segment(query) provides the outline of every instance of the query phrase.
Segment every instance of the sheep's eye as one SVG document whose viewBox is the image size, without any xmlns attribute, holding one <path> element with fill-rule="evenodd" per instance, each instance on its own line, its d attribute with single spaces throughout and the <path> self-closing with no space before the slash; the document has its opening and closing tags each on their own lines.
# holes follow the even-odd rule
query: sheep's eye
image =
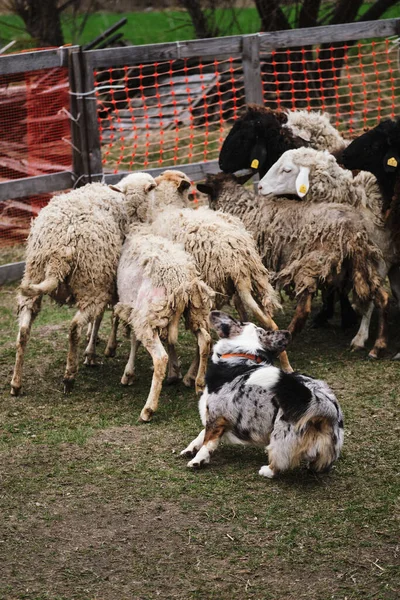
<svg viewBox="0 0 400 600">
<path fill-rule="evenodd" d="M 289 173 L 293 170 L 290 168 L 284 168 L 281 170 L 285 173 Z"/>
</svg>

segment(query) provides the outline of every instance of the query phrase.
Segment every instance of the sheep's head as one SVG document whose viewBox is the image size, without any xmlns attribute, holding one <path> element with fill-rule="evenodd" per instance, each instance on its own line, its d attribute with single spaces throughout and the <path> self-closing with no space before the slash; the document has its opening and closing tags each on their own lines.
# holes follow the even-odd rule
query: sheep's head
<svg viewBox="0 0 400 600">
<path fill-rule="evenodd" d="M 245 169 L 252 169 L 254 173 L 258 172 L 261 178 L 271 166 L 286 150 L 299 146 L 292 138 L 289 131 L 283 128 L 283 122 L 287 121 L 287 116 L 283 112 L 276 113 L 263 107 L 249 106 L 247 112 L 235 122 L 224 142 L 219 155 L 219 166 L 223 172 L 232 173 Z"/>
<path fill-rule="evenodd" d="M 222 192 L 229 189 L 231 191 L 236 185 L 244 183 L 244 181 L 249 179 L 252 175 L 243 176 L 243 178 L 237 177 L 235 175 L 223 173 L 219 173 L 217 174 L 208 174 L 204 183 L 198 183 L 196 186 L 201 193 L 208 195 L 209 203 L 209 207 L 214 210 L 217 210 L 221 207 L 219 202 Z"/>
<path fill-rule="evenodd" d="M 329 188 L 334 186 L 334 177 L 340 175 L 340 169 L 334 157 L 326 151 L 323 152 L 308 148 L 286 151 L 261 180 L 258 187 L 260 194 L 265 195 L 271 194 L 277 196 L 289 196 L 294 195 L 301 199 L 305 197 L 309 191 L 318 186 L 318 192 L 329 194 Z"/>
<path fill-rule="evenodd" d="M 156 196 L 156 207 L 162 208 L 164 206 L 171 205 L 182 208 L 187 206 L 190 204 L 189 197 L 189 191 L 191 187 L 191 181 L 185 173 L 177 170 L 166 170 L 161 175 L 156 178 L 157 187 Z"/>
<path fill-rule="evenodd" d="M 400 119 L 395 121 L 389 119 L 382 122 L 374 128 L 368 131 L 352 141 L 350 145 L 343 151 L 339 160 L 347 168 L 353 170 L 363 170 L 371 172 L 380 180 L 387 177 L 400 172 Z"/>
<path fill-rule="evenodd" d="M 147 173 L 137 172 L 127 176 L 120 181 L 117 186 L 110 186 L 110 188 L 125 195 L 125 205 L 128 216 L 129 222 L 139 221 L 143 222 L 147 220 L 154 204 L 154 191 L 157 186 L 155 179 Z"/>
</svg>

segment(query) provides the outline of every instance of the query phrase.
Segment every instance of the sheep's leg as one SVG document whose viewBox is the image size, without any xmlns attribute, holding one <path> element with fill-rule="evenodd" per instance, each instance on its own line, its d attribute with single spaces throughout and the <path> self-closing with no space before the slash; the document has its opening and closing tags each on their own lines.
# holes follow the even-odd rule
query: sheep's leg
<svg viewBox="0 0 400 600">
<path fill-rule="evenodd" d="M 235 294 L 233 298 L 234 305 L 237 312 L 241 321 L 243 322 L 247 322 L 248 320 L 248 316 L 246 311 L 243 305 L 243 303 L 239 295 Z"/>
<path fill-rule="evenodd" d="M 131 343 L 130 355 L 129 356 L 128 361 L 125 367 L 124 373 L 121 379 L 121 385 L 133 385 L 135 366 L 135 360 L 137 351 L 140 345 L 140 341 L 138 341 L 135 334 L 131 328 L 131 333 L 130 337 Z"/>
<path fill-rule="evenodd" d="M 189 468 L 199 468 L 210 462 L 210 456 L 217 448 L 222 437 L 226 430 L 228 423 L 224 417 L 218 417 L 215 422 L 206 424 L 203 446 L 201 446 L 196 455 L 187 465 Z"/>
<path fill-rule="evenodd" d="M 98 333 L 103 317 L 103 313 L 96 317 L 93 323 L 89 323 L 92 325 L 90 329 L 90 337 L 89 342 L 84 352 L 85 358 L 84 364 L 87 366 L 96 366 L 96 346 Z"/>
<path fill-rule="evenodd" d="M 358 324 L 359 318 L 356 311 L 352 307 L 346 292 L 340 292 L 339 299 L 340 303 L 341 315 L 341 325 L 342 329 L 347 329 L 352 327 Z"/>
<path fill-rule="evenodd" d="M 294 315 L 288 328 L 293 337 L 301 331 L 304 327 L 307 319 L 311 311 L 312 297 L 311 293 L 307 292 L 302 294 L 297 304 Z"/>
<path fill-rule="evenodd" d="M 382 354 L 387 347 L 387 326 L 388 306 L 389 298 L 387 293 L 381 287 L 375 299 L 375 305 L 378 310 L 378 332 L 373 349 L 368 353 L 369 358 L 376 359 Z"/>
<path fill-rule="evenodd" d="M 312 327 L 317 328 L 321 327 L 326 324 L 328 320 L 332 318 L 334 314 L 335 298 L 336 294 L 335 289 L 329 288 L 327 290 L 323 290 L 322 295 L 322 300 L 323 304 L 322 308 L 315 317 L 312 322 Z"/>
<path fill-rule="evenodd" d="M 114 357 L 116 353 L 117 343 L 117 336 L 119 321 L 119 317 L 113 312 L 111 317 L 112 321 L 111 329 L 106 348 L 104 353 L 106 357 Z"/>
<path fill-rule="evenodd" d="M 375 303 L 371 302 L 368 307 L 366 311 L 362 316 L 361 323 L 358 331 L 356 335 L 351 342 L 351 351 L 359 350 L 363 350 L 365 348 L 365 344 L 369 336 L 369 331 L 370 323 L 372 315 L 374 308 L 374 304 Z"/>
<path fill-rule="evenodd" d="M 78 355 L 78 350 L 83 328 L 88 320 L 88 315 L 78 310 L 71 322 L 69 333 L 69 350 L 68 352 L 66 368 L 63 381 L 64 385 L 64 393 L 69 393 L 72 389 L 74 384 L 79 362 Z"/>
<path fill-rule="evenodd" d="M 400 268 L 398 264 L 390 269 L 388 275 L 392 293 L 397 303 L 399 310 L 400 308 Z"/>
<path fill-rule="evenodd" d="M 163 380 L 165 376 L 168 360 L 168 356 L 156 332 L 152 332 L 152 338 L 143 338 L 142 342 L 152 357 L 154 368 L 150 392 L 145 405 L 142 410 L 139 419 L 146 422 L 150 420 L 158 405 L 158 401 L 161 390 Z"/>
<path fill-rule="evenodd" d="M 175 346 L 178 338 L 178 330 L 181 313 L 176 312 L 173 317 L 168 328 L 168 342 L 167 346 L 168 358 L 168 365 L 166 382 L 168 385 L 176 383 L 182 380 L 182 377 L 179 359 L 177 355 Z"/>
<path fill-rule="evenodd" d="M 19 320 L 19 330 L 16 345 L 16 357 L 13 375 L 11 382 L 11 394 L 14 396 L 18 396 L 20 392 L 22 381 L 22 372 L 25 352 L 27 343 L 29 339 L 32 324 L 37 315 L 40 311 L 42 297 L 40 296 L 30 300 L 24 299 L 25 305 L 20 309 Z"/>
<path fill-rule="evenodd" d="M 186 387 L 194 387 L 196 379 L 199 369 L 200 361 L 200 352 L 198 344 L 196 350 L 196 354 L 188 370 L 183 379 L 183 382 Z"/>
<path fill-rule="evenodd" d="M 211 348 L 211 336 L 205 329 L 201 328 L 196 334 L 197 338 L 199 355 L 199 364 L 196 378 L 195 383 L 195 389 L 197 394 L 203 393 L 205 386 L 205 375 L 207 367 L 207 363 Z"/>
</svg>

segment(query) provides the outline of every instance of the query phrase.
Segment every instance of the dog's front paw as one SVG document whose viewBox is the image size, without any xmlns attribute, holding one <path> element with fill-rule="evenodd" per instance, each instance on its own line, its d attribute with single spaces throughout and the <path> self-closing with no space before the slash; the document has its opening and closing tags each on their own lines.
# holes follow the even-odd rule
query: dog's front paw
<svg viewBox="0 0 400 600">
<path fill-rule="evenodd" d="M 261 468 L 259 471 L 259 475 L 269 478 L 274 478 L 275 476 L 275 472 L 270 468 L 271 467 L 267 465 L 262 467 Z"/>
<path fill-rule="evenodd" d="M 187 467 L 195 469 L 199 469 L 210 462 L 209 458 L 198 458 L 196 457 L 187 463 Z"/>
</svg>

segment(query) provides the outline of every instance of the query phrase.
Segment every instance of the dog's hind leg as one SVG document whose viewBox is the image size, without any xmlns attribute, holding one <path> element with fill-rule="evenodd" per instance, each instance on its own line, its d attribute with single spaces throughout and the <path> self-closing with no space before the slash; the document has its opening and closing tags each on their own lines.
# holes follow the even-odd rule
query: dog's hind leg
<svg viewBox="0 0 400 600">
<path fill-rule="evenodd" d="M 200 433 L 180 454 L 182 456 L 193 456 L 194 453 L 197 453 L 200 448 L 203 444 L 205 435 L 205 429 L 203 429 Z"/>
<path fill-rule="evenodd" d="M 199 468 L 210 462 L 210 456 L 217 448 L 222 437 L 226 430 L 228 423 L 224 417 L 220 417 L 211 423 L 207 423 L 205 431 L 204 440 L 203 444 L 195 457 L 186 465 L 191 468 Z"/>
</svg>

